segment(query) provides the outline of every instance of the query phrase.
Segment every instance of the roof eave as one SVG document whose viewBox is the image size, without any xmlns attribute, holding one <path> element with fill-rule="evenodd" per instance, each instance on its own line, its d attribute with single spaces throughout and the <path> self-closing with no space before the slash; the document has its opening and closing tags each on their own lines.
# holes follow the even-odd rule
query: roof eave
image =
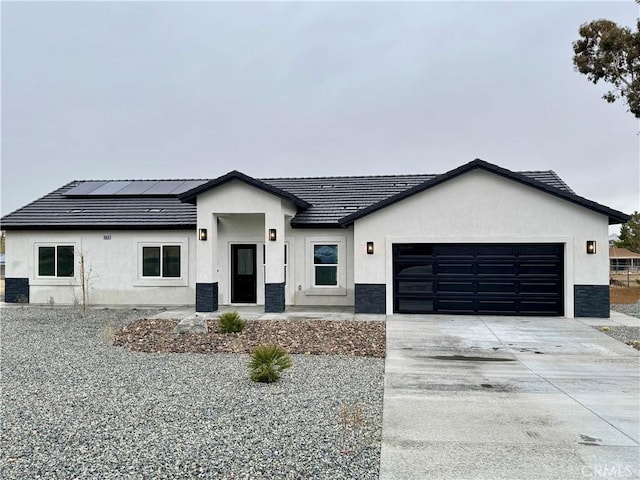
<svg viewBox="0 0 640 480">
<path fill-rule="evenodd" d="M 249 176 L 241 172 L 234 170 L 224 175 L 178 195 L 181 202 L 193 204 L 197 204 L 197 196 L 209 190 L 234 180 L 238 180 L 259 189 L 290 201 L 299 208 L 306 209 L 312 205 L 289 192 L 288 192 L 273 186 L 269 185 L 262 181 Z"/>
<path fill-rule="evenodd" d="M 356 220 L 404 199 L 476 169 L 481 169 L 545 192 L 602 214 L 608 217 L 609 225 L 625 223 L 632 217 L 624 213 L 610 208 L 574 194 L 555 188 L 533 179 L 490 163 L 480 159 L 476 159 L 468 163 L 450 171 L 435 177 L 411 188 L 343 218 L 338 221 L 345 226 L 354 223 Z"/>
<path fill-rule="evenodd" d="M 2 225 L 0 230 L 9 231 L 22 231 L 55 230 L 177 230 L 192 229 L 195 231 L 196 223 L 186 223 L 184 224 L 106 224 L 102 225 L 98 224 L 69 225 L 41 224 L 17 225 Z"/>
</svg>

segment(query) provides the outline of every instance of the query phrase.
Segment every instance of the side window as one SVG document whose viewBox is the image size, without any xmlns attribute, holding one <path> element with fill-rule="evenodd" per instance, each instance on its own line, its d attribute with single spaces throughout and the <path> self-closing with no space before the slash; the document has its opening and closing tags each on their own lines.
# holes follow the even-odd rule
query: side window
<svg viewBox="0 0 640 480">
<path fill-rule="evenodd" d="M 163 245 L 159 246 L 142 246 L 142 277 L 148 277 L 177 278 L 181 277 L 181 247 L 178 245 Z"/>
<path fill-rule="evenodd" d="M 338 273 L 339 251 L 337 244 L 313 244 L 313 251 L 314 277 L 314 286 L 338 286 Z"/>
<path fill-rule="evenodd" d="M 55 246 L 38 246 L 38 276 L 45 277 L 74 277 L 74 245 L 57 245 Z"/>
</svg>

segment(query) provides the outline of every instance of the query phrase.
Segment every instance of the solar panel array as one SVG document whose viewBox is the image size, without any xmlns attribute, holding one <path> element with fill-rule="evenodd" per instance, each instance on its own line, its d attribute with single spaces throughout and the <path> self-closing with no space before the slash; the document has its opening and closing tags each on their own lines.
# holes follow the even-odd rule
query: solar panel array
<svg viewBox="0 0 640 480">
<path fill-rule="evenodd" d="M 64 195 L 72 197 L 77 196 L 87 196 L 91 197 L 96 196 L 176 196 L 181 193 L 188 191 L 207 182 L 207 180 L 114 180 L 110 181 L 84 181 L 68 190 Z"/>
</svg>

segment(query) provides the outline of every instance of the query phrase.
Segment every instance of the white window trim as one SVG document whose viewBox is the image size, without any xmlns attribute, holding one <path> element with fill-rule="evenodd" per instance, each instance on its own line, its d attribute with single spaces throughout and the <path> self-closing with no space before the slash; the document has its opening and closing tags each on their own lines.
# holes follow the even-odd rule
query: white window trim
<svg viewBox="0 0 640 480">
<path fill-rule="evenodd" d="M 306 237 L 306 290 L 305 294 L 312 296 L 347 296 L 346 281 L 347 249 L 346 248 L 346 236 L 328 236 L 324 237 Z M 333 244 L 338 246 L 337 282 L 337 286 L 321 285 L 315 285 L 314 245 L 326 245 Z"/>
<path fill-rule="evenodd" d="M 189 259 L 188 246 L 188 238 L 170 238 L 154 241 L 146 239 L 136 239 L 135 243 L 136 247 L 136 262 L 137 268 L 135 286 L 147 287 L 168 286 L 188 286 L 188 263 Z M 143 276 L 143 247 L 162 247 L 165 246 L 180 246 L 180 277 L 157 277 Z"/>
<path fill-rule="evenodd" d="M 54 285 L 69 286 L 76 286 L 80 285 L 79 259 L 80 249 L 80 243 L 78 239 L 61 239 L 53 241 L 37 241 L 33 243 L 33 251 L 32 255 L 33 261 L 33 280 L 30 284 L 37 286 L 37 285 L 48 286 Z M 56 247 L 58 246 L 73 246 L 74 250 L 74 277 L 39 276 L 39 247 Z"/>
</svg>

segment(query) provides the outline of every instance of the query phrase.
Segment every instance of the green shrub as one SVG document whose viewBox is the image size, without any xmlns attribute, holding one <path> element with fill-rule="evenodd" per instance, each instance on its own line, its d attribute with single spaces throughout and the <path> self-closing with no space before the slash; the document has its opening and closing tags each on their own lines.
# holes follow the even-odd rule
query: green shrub
<svg viewBox="0 0 640 480">
<path fill-rule="evenodd" d="M 293 364 L 291 357 L 284 349 L 276 345 L 261 345 L 254 350 L 249 363 L 249 373 L 251 380 L 258 382 L 269 383 L 277 381 L 280 377 L 283 370 L 290 368 Z"/>
<path fill-rule="evenodd" d="M 230 312 L 226 312 L 221 315 L 219 319 L 220 331 L 223 333 L 238 333 L 242 332 L 246 325 L 245 321 L 241 319 L 240 315 L 235 311 Z"/>
</svg>

